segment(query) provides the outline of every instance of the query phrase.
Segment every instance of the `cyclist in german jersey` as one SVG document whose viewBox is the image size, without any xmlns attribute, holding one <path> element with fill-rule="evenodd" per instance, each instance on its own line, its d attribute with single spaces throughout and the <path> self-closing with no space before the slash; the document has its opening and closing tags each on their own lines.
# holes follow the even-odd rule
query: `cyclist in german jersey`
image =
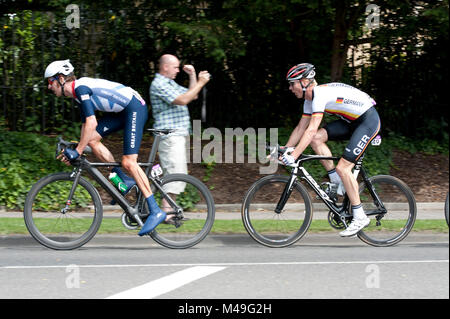
<svg viewBox="0 0 450 319">
<path fill-rule="evenodd" d="M 349 85 L 341 83 L 329 83 L 327 84 L 319 85 L 312 88 L 313 100 L 305 100 L 304 105 L 304 114 L 311 115 L 314 113 L 323 113 L 325 112 L 336 115 L 349 122 L 353 121 L 357 119 L 376 103 L 369 95 Z"/>
<path fill-rule="evenodd" d="M 294 163 L 310 144 L 316 154 L 326 156 L 333 156 L 326 143 L 329 140 L 341 140 L 350 139 L 341 158 L 335 168 L 333 161 L 323 160 L 322 164 L 327 170 L 332 184 L 339 185 L 337 192 L 342 195 L 345 188 L 352 206 L 353 219 L 350 225 L 339 234 L 344 237 L 354 235 L 369 224 L 370 220 L 365 214 L 360 201 L 358 183 L 352 173 L 353 167 L 364 152 L 372 139 L 377 135 L 380 129 L 380 119 L 374 106 L 375 102 L 369 95 L 349 85 L 341 83 L 330 83 L 318 86 L 315 80 L 315 69 L 313 65 L 308 63 L 301 63 L 288 70 L 287 79 L 290 85 L 290 89 L 299 99 L 304 98 L 303 114 L 297 126 L 291 134 L 286 146 L 290 149 L 284 153 L 281 159 L 287 165 Z M 339 116 L 339 120 L 326 124 L 323 128 L 319 128 L 325 112 Z"/>
<path fill-rule="evenodd" d="M 148 179 L 141 167 L 137 164 L 137 160 L 145 124 L 148 117 L 148 111 L 146 103 L 136 91 L 122 84 L 102 79 L 97 79 L 86 77 L 76 79 L 73 72 L 74 68 L 68 59 L 53 62 L 46 67 L 44 77 L 48 79 L 48 88 L 58 97 L 63 96 L 73 98 L 79 104 L 82 124 L 80 140 L 75 150 L 65 149 L 59 158 L 68 165 L 79 157 L 82 153 L 86 146 L 90 146 L 97 157 L 104 162 L 115 162 L 112 153 L 101 143 L 101 139 L 105 136 L 122 129 L 124 134 L 122 166 L 131 176 L 126 175 L 119 167 L 115 167 L 112 171 L 117 173 L 127 185 L 129 191 L 136 183 L 146 199 L 151 213 L 139 233 L 140 236 L 150 233 L 159 224 L 167 219 L 166 213 L 159 208 L 153 196 Z M 106 115 L 97 121 L 95 111 L 106 112 Z"/>
</svg>

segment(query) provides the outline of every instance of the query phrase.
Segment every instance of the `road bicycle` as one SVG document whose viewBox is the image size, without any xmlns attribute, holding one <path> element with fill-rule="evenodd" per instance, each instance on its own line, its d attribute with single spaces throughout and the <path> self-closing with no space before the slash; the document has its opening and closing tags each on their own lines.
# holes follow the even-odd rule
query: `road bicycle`
<svg viewBox="0 0 450 319">
<path fill-rule="evenodd" d="M 311 223 L 313 215 L 313 208 L 312 199 L 302 181 L 311 187 L 321 201 L 325 204 L 328 211 L 328 223 L 335 229 L 344 229 L 351 223 L 353 216 L 350 208 L 351 204 L 348 197 L 345 193 L 341 202 L 336 193 L 331 191 L 331 183 L 324 183 L 320 186 L 304 167 L 307 162 L 322 160 L 339 160 L 339 157 L 329 157 L 317 155 L 302 155 L 292 166 L 286 167 L 290 172 L 289 176 L 285 175 L 268 175 L 256 181 L 249 189 L 244 198 L 241 210 L 242 218 L 245 227 L 250 236 L 260 244 L 270 247 L 285 247 L 293 244 L 302 238 L 306 233 Z M 359 232 L 357 236 L 365 243 L 375 246 L 390 246 L 396 244 L 405 238 L 414 226 L 417 210 L 414 194 L 408 186 L 398 178 L 387 175 L 380 175 L 369 177 L 363 166 L 364 153 L 355 165 L 353 173 L 355 177 L 361 176 L 362 181 L 359 185 L 360 198 L 366 214 L 371 220 L 370 225 Z M 278 146 L 274 147 L 266 146 L 275 160 L 285 152 Z"/>
<path fill-rule="evenodd" d="M 92 150 L 88 147 L 78 159 L 72 162 L 73 171 L 55 173 L 42 178 L 34 184 L 27 195 L 24 207 L 24 217 L 26 226 L 33 238 L 46 247 L 58 250 L 68 250 L 81 247 L 92 239 L 99 229 L 103 216 L 103 204 L 98 191 L 91 181 L 82 176 L 82 172 L 87 172 L 93 179 L 99 187 L 103 188 L 124 211 L 121 217 L 122 224 L 126 229 L 135 230 L 143 226 L 149 213 L 146 201 L 139 189 L 135 187 L 125 196 L 102 174 L 98 168 L 120 166 L 120 163 L 92 163 L 87 160 L 87 156 Z M 201 242 L 208 234 L 213 226 L 215 215 L 215 206 L 213 198 L 209 190 L 201 181 L 194 177 L 186 174 L 170 174 L 162 177 L 152 170 L 161 137 L 175 131 L 167 129 L 158 130 L 154 129 L 149 129 L 154 135 L 154 140 L 147 163 L 138 163 L 144 170 L 150 182 L 153 193 L 158 202 L 164 197 L 171 207 L 162 207 L 169 215 L 173 215 L 170 221 L 160 224 L 149 236 L 161 245 L 170 248 L 189 248 Z M 77 143 L 64 141 L 60 136 L 57 145 L 56 156 L 60 154 L 61 150 L 67 147 L 75 148 Z M 177 185 L 181 190 L 180 194 L 176 195 L 164 191 L 170 185 Z"/>
<path fill-rule="evenodd" d="M 450 220 L 449 213 L 449 192 L 447 192 L 447 194 L 445 204 L 445 218 L 448 225 L 449 227 L 449 218 Z"/>
</svg>

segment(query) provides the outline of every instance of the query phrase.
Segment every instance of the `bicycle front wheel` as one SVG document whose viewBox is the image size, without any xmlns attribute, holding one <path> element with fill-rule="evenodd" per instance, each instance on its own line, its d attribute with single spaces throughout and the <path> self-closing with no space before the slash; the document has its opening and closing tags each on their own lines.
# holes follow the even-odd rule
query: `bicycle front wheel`
<svg viewBox="0 0 450 319">
<path fill-rule="evenodd" d="M 103 212 L 101 199 L 97 191 L 89 182 L 82 178 L 80 178 L 70 202 L 68 202 L 70 193 L 74 185 L 74 178 L 72 178 L 70 173 L 56 173 L 45 177 L 39 180 L 31 189 L 27 195 L 24 207 L 24 218 L 26 226 L 31 235 L 41 244 L 49 248 L 60 250 L 68 250 L 80 247 L 89 241 L 95 235 L 99 228 L 102 220 Z"/>
<path fill-rule="evenodd" d="M 360 239 L 368 244 L 381 247 L 394 245 L 404 239 L 413 228 L 416 218 L 417 212 L 416 203 L 414 195 L 408 186 L 403 182 L 397 178 L 387 175 L 379 175 L 370 178 L 374 193 L 364 182 L 360 186 L 360 197 L 365 212 L 371 220 L 370 225 L 357 234 Z"/>
<path fill-rule="evenodd" d="M 150 235 L 156 242 L 168 248 L 181 249 L 189 248 L 201 242 L 209 233 L 213 225 L 215 217 L 215 205 L 212 195 L 206 185 L 196 178 L 192 176 L 184 174 L 170 174 L 162 178 L 161 185 L 164 193 L 172 199 L 182 210 L 181 215 L 174 212 L 175 207 L 164 207 L 162 199 L 164 197 L 156 187 L 152 186 L 155 198 L 162 209 L 172 211 L 167 214 L 173 214 L 173 218 L 170 222 L 160 224 Z M 145 203 L 145 210 L 149 210 Z"/>
<path fill-rule="evenodd" d="M 286 185 L 290 181 L 290 176 L 275 175 L 271 175 L 262 178 L 253 184 L 245 196 L 241 212 L 244 225 L 248 233 L 254 240 L 263 245 L 274 248 L 279 248 L 288 246 L 293 244 L 304 236 L 310 225 L 312 218 L 312 206 L 310 197 L 304 186 L 297 181 L 294 186 L 293 190 L 283 210 L 279 213 L 275 212 L 277 204 L 282 195 Z"/>
</svg>

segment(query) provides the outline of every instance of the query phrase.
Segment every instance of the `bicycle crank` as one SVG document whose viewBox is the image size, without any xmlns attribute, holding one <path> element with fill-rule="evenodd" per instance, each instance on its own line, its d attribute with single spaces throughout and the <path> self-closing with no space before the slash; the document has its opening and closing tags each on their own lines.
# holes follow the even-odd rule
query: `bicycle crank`
<svg viewBox="0 0 450 319">
<path fill-rule="evenodd" d="M 337 214 L 332 211 L 329 211 L 328 217 L 328 221 L 331 227 L 335 229 L 340 230 L 345 229 L 350 222 L 351 220 L 351 218 L 345 217 L 343 217 Z M 344 221 L 345 219 L 345 223 Z"/>
<path fill-rule="evenodd" d="M 126 213 L 123 213 L 121 217 L 122 225 L 123 223 L 124 227 L 130 230 L 135 230 L 139 228 L 139 224 L 131 217 Z"/>
</svg>

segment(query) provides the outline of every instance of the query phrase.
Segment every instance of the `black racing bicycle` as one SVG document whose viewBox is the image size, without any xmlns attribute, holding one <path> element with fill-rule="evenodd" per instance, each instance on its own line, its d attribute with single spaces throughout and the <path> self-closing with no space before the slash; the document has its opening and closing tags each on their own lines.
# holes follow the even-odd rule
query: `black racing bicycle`
<svg viewBox="0 0 450 319">
<path fill-rule="evenodd" d="M 302 155 L 291 167 L 287 167 L 290 171 L 290 175 L 268 175 L 255 182 L 249 189 L 244 198 L 241 211 L 243 223 L 250 236 L 260 244 L 270 247 L 285 247 L 293 244 L 302 238 L 306 233 L 312 221 L 313 209 L 312 199 L 302 181 L 309 185 L 316 194 L 318 199 L 322 200 L 328 211 L 328 221 L 331 227 L 340 230 L 344 229 L 351 223 L 353 216 L 350 209 L 351 205 L 348 197 L 345 193 L 341 202 L 336 193 L 331 192 L 330 183 L 318 184 L 305 168 L 304 164 L 311 161 L 326 160 L 339 160 L 339 157 L 330 157 L 315 155 Z M 356 164 L 354 170 L 354 176 L 360 176 L 362 181 L 359 186 L 360 197 L 366 214 L 371 220 L 369 226 L 360 231 L 357 235 L 365 243 L 375 246 L 390 246 L 396 244 L 405 238 L 414 226 L 417 212 L 415 197 L 409 187 L 398 178 L 387 175 L 380 175 L 369 177 L 363 166 L 364 154 Z M 279 147 L 267 147 L 275 160 L 285 152 Z"/>
<path fill-rule="evenodd" d="M 34 184 L 27 195 L 24 207 L 24 217 L 26 226 L 32 236 L 41 244 L 52 249 L 63 250 L 75 249 L 82 246 L 91 240 L 97 232 L 102 222 L 103 214 L 103 205 L 99 193 L 93 183 L 81 175 L 86 171 L 102 189 L 103 188 L 124 211 L 121 217 L 122 224 L 126 229 L 136 230 L 143 226 L 149 213 L 146 201 L 144 197 L 137 187 L 125 196 L 100 172 L 98 168 L 120 166 L 120 163 L 92 163 L 87 160 L 86 154 L 92 151 L 88 147 L 83 155 L 72 163 L 73 171 L 55 173 L 42 178 Z M 163 197 L 169 204 L 167 215 L 173 215 L 170 220 L 159 225 L 149 236 L 158 243 L 169 248 L 189 248 L 201 242 L 208 234 L 213 226 L 215 215 L 215 206 L 213 198 L 209 190 L 201 181 L 194 177 L 186 174 L 170 174 L 163 177 L 152 169 L 156 156 L 161 137 L 174 131 L 150 129 L 155 137 L 147 163 L 138 163 L 143 167 L 150 182 L 155 198 L 160 202 Z M 66 147 L 75 148 L 77 144 L 65 141 L 60 138 L 57 144 L 56 157 Z M 175 184 L 182 190 L 176 195 L 164 191 L 168 186 Z"/>
<path fill-rule="evenodd" d="M 445 202 L 445 218 L 448 225 L 449 227 L 449 218 L 450 220 L 449 213 L 449 192 L 447 192 L 447 194 Z"/>
</svg>

